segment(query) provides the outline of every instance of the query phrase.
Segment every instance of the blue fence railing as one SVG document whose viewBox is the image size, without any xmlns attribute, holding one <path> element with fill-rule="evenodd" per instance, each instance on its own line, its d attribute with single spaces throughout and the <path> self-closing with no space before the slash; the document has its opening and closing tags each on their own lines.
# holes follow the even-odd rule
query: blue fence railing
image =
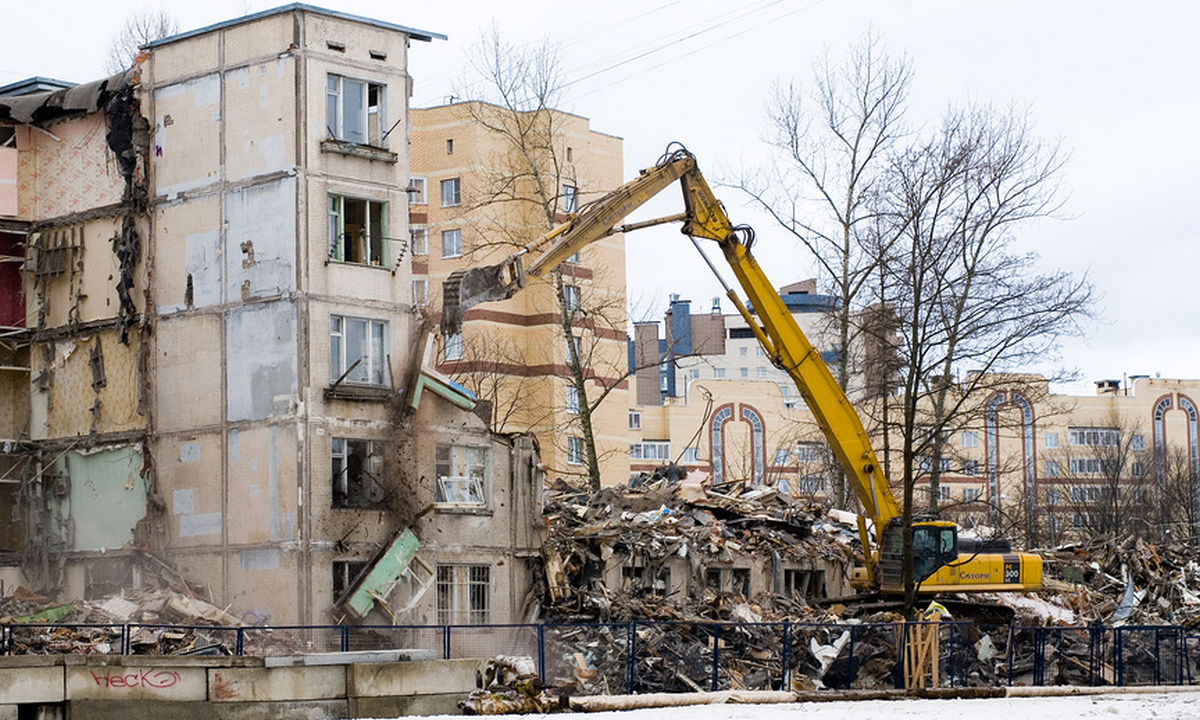
<svg viewBox="0 0 1200 720">
<path fill-rule="evenodd" d="M 268 657 L 303 653 L 399 649 L 422 651 L 417 656 L 457 659 L 512 655 L 533 657 L 544 685 L 571 686 L 576 693 L 608 694 L 739 689 L 883 688 L 903 687 L 904 650 L 913 624 L 715 623 L 638 621 L 623 623 L 570 624 L 391 626 L 294 626 L 228 627 L 140 624 L 0 624 L 0 654 L 243 655 Z M 1200 629 L 1177 626 L 1022 627 L 944 621 L 937 624 L 939 673 L 943 687 L 993 687 L 1017 685 L 1195 685 L 1194 669 L 1200 661 Z"/>
</svg>

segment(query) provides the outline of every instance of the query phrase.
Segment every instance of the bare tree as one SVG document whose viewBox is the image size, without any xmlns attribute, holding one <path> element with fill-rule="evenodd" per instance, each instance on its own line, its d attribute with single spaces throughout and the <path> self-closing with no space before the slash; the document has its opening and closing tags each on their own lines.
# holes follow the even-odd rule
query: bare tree
<svg viewBox="0 0 1200 720">
<path fill-rule="evenodd" d="M 1144 441 L 1145 436 L 1139 426 L 1122 418 L 1114 411 L 1102 427 L 1079 427 L 1070 429 L 1067 444 L 1050 455 L 1054 471 L 1060 479 L 1053 503 L 1071 514 L 1058 516 L 1076 537 L 1134 535 L 1149 539 L 1157 538 L 1160 525 L 1152 472 L 1153 454 Z"/>
<path fill-rule="evenodd" d="M 557 48 L 549 43 L 518 47 L 505 42 L 495 27 L 477 43 L 470 57 L 472 69 L 480 82 L 459 91 L 479 101 L 464 104 L 473 122 L 499 141 L 499 151 L 479 164 L 480 188 L 466 208 L 480 243 L 471 251 L 477 254 L 512 250 L 527 246 L 578 211 L 582 198 L 610 188 L 583 189 L 570 157 L 565 126 L 568 117 L 556 109 L 562 87 Z M 545 279 L 557 303 L 566 379 L 571 389 L 550 399 L 570 427 L 567 437 L 579 438 L 588 482 L 595 490 L 600 488 L 600 454 L 595 441 L 594 415 L 597 407 L 628 375 L 629 369 L 600 352 L 602 346 L 625 334 L 624 297 L 610 297 L 602 291 L 604 268 L 590 267 L 587 272 L 572 272 L 580 264 L 569 262 Z M 625 359 L 625 352 L 609 352 L 611 356 Z"/>
<path fill-rule="evenodd" d="M 1024 115 L 983 107 L 949 111 L 938 130 L 891 159 L 886 186 L 877 198 L 888 222 L 875 225 L 876 299 L 897 315 L 896 344 L 901 358 L 899 416 L 888 418 L 898 439 L 903 502 L 906 602 L 910 607 L 915 595 L 911 564 L 911 528 L 914 490 L 922 457 L 931 457 L 936 465 L 945 452 L 945 435 L 969 409 L 980 406 L 994 375 L 1053 357 L 1062 339 L 1081 332 L 1081 321 L 1089 316 L 1092 292 L 1089 282 L 1064 272 L 1040 273 L 1035 255 L 1015 252 L 1016 233 L 1030 221 L 1052 215 L 1060 206 L 1058 175 L 1064 159 L 1057 147 L 1038 140 Z M 931 506 L 936 510 L 937 478 L 931 476 Z"/>
<path fill-rule="evenodd" d="M 162 8 L 155 9 L 146 8 L 128 16 L 122 28 L 110 43 L 104 66 L 105 70 L 110 75 L 119 73 L 130 67 L 137 57 L 142 47 L 151 42 L 177 34 L 180 30 L 178 19 L 168 11 Z"/>
<path fill-rule="evenodd" d="M 771 133 L 770 143 L 779 155 L 769 171 L 741 179 L 737 185 L 811 253 L 823 272 L 822 282 L 831 286 L 839 301 L 833 320 L 841 360 L 834 369 L 839 385 L 850 392 L 851 350 L 856 334 L 853 319 L 878 259 L 861 236 L 873 210 L 869 203 L 886 168 L 887 154 L 904 135 L 903 120 L 911 76 L 911 64 L 906 57 L 889 57 L 874 34 L 867 33 L 838 64 L 827 55 L 814 69 L 811 84 L 803 87 L 794 81 L 776 86 L 768 105 Z M 833 504 L 842 508 L 852 495 L 846 492 L 844 477 L 839 473 L 833 488 Z"/>
<path fill-rule="evenodd" d="M 1163 539 L 1179 541 L 1190 540 L 1195 548 L 1200 546 L 1198 529 L 1200 525 L 1200 461 L 1192 448 L 1184 446 L 1171 446 L 1159 449 L 1156 453 L 1154 468 L 1157 473 L 1161 473 L 1164 481 L 1163 504 L 1162 511 L 1159 519 L 1163 526 L 1161 531 Z"/>
</svg>

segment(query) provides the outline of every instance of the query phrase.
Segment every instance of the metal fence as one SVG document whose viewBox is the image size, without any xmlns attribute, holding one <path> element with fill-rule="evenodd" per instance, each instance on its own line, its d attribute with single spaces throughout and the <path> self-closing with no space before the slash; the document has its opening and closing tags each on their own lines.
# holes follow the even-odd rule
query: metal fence
<svg viewBox="0 0 1200 720">
<path fill-rule="evenodd" d="M 627 623 L 498 625 L 221 627 L 138 624 L 0 624 L 0 654 L 246 655 L 263 657 L 309 653 L 399 649 L 423 651 L 422 656 L 450 659 L 487 658 L 502 655 L 533 657 L 543 684 L 594 694 L 746 689 L 750 690 L 903 688 L 904 651 L 915 624 L 705 623 L 640 621 Z M 937 664 L 942 687 L 992 687 L 1018 685 L 1195 685 L 1194 668 L 1200 660 L 1200 629 L 1177 626 L 1028 627 L 941 621 L 937 626 Z"/>
</svg>

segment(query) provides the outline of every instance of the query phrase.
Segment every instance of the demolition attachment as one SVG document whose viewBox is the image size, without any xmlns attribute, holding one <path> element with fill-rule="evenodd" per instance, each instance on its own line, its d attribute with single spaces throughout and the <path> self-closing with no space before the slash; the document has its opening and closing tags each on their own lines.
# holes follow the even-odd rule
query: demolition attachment
<svg viewBox="0 0 1200 720">
<path fill-rule="evenodd" d="M 455 271 L 444 281 L 441 327 L 443 336 L 457 335 L 461 330 L 463 316 L 471 307 L 482 303 L 510 299 L 526 282 L 521 260 L 522 252 L 511 256 L 499 264 Z"/>
</svg>

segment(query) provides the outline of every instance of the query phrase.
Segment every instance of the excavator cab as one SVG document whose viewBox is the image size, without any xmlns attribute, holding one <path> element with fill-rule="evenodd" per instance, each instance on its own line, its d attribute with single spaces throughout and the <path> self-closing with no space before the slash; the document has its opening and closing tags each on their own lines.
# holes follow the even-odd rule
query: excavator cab
<svg viewBox="0 0 1200 720">
<path fill-rule="evenodd" d="M 957 561 L 959 556 L 958 548 L 957 525 L 947 521 L 926 520 L 913 522 L 913 559 L 914 581 L 920 583 L 934 575 L 943 567 Z M 879 557 L 880 587 L 885 592 L 903 592 L 903 526 L 899 518 L 894 518 L 884 528 Z"/>
</svg>

